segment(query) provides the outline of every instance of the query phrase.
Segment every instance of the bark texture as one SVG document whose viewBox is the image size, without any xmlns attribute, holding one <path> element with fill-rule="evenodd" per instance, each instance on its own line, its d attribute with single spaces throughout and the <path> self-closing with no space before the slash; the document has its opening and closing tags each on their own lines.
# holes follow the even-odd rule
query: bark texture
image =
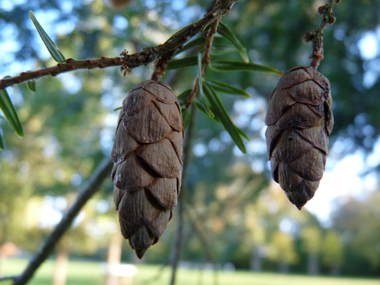
<svg viewBox="0 0 380 285">
<path fill-rule="evenodd" d="M 137 257 L 141 259 L 148 248 L 157 242 L 163 233 L 177 203 L 177 197 L 180 191 L 181 181 L 182 148 L 184 136 L 184 127 L 182 121 L 181 109 L 176 97 L 169 86 L 163 83 L 150 80 L 140 83 L 131 90 L 123 102 L 123 106 L 120 112 L 114 145 L 111 156 L 114 163 L 112 178 L 114 185 L 114 201 L 119 215 L 119 219 L 122 235 L 129 240 L 130 245 L 136 252 Z"/>
<path fill-rule="evenodd" d="M 330 93 L 330 85 L 328 79 L 311 67 L 294 67 L 284 74 L 271 94 L 265 122 L 268 127 L 266 132 L 267 150 L 271 166 L 273 179 L 281 186 L 289 200 L 300 209 L 314 196 L 324 172 L 328 147 L 328 140 L 333 127 L 333 115 L 331 109 L 332 101 Z"/>
</svg>

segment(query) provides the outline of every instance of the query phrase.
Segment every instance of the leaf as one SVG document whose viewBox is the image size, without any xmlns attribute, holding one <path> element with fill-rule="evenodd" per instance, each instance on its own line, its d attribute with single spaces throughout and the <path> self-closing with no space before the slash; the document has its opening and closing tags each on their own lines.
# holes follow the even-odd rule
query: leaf
<svg viewBox="0 0 380 285">
<path fill-rule="evenodd" d="M 196 99 L 193 104 L 194 104 L 195 107 L 200 110 L 203 114 L 207 116 L 207 114 L 204 109 L 202 103 L 199 99 Z M 238 133 L 244 138 L 249 141 L 250 141 L 250 138 L 246 135 L 244 131 L 239 128 L 235 125 L 235 127 Z M 222 124 L 222 123 L 218 117 L 216 116 L 213 118 L 211 118 L 215 121 L 220 124 Z M 212 107 L 211 106 L 211 110 L 215 113 Z"/>
<path fill-rule="evenodd" d="M 283 74 L 282 72 L 270 67 L 253 63 L 248 63 L 229 61 L 215 61 L 210 64 L 210 67 L 216 71 L 227 71 L 227 72 L 239 70 L 242 71 L 251 71 L 268 72 L 277 74 L 282 76 Z"/>
<path fill-rule="evenodd" d="M 213 80 L 209 79 L 211 80 L 207 80 L 207 83 L 212 86 L 215 90 L 220 92 L 232 95 L 239 95 L 244 97 L 251 98 L 250 94 L 249 94 L 245 91 L 239 88 L 229 85 L 225 83 Z"/>
<path fill-rule="evenodd" d="M 216 36 L 213 41 L 210 53 L 210 55 L 221 55 L 230 53 L 234 52 L 238 52 L 238 51 L 234 45 L 232 45 L 223 37 Z"/>
<path fill-rule="evenodd" d="M 213 89 L 209 84 L 205 82 L 204 87 L 204 91 L 216 115 L 219 119 L 228 133 L 229 133 L 232 139 L 238 147 L 243 153 L 246 153 L 246 149 L 243 141 L 238 131 L 236 126 L 233 123 L 222 103 Z"/>
<path fill-rule="evenodd" d="M 123 108 L 121 107 L 123 106 L 116 108 L 112 111 L 117 111 Z"/>
<path fill-rule="evenodd" d="M 169 61 L 168 65 L 166 69 L 167 70 L 176 69 L 191 66 L 197 65 L 197 58 L 196 56 L 192 56 L 190 57 L 186 57 L 181 59 Z"/>
<path fill-rule="evenodd" d="M 36 92 L 36 81 L 34 80 L 29 80 L 31 81 L 27 81 L 27 86 L 30 91 L 35 92 Z"/>
<path fill-rule="evenodd" d="M 240 42 L 235 35 L 227 26 L 220 22 L 218 26 L 217 32 L 221 35 L 225 37 L 227 39 L 236 47 L 244 62 L 248 63 L 249 62 L 249 58 L 246 50 Z"/>
<path fill-rule="evenodd" d="M 55 61 L 60 62 L 65 62 L 66 60 L 63 54 L 62 53 L 48 35 L 39 23 L 30 9 L 29 11 L 29 15 L 41 38 L 49 52 Z"/>
<path fill-rule="evenodd" d="M 228 54 L 233 53 L 238 51 L 234 48 L 230 48 L 226 47 L 227 48 L 221 48 L 215 49 L 215 46 L 213 46 L 210 51 L 210 55 L 213 56 L 219 56 Z"/>
<path fill-rule="evenodd" d="M 177 99 L 180 104 L 180 105 L 184 105 L 189 98 L 189 96 L 191 93 L 192 89 L 188 89 L 186 90 L 179 95 L 178 95 Z"/>
<path fill-rule="evenodd" d="M 3 141 L 1 131 L 0 133 L 0 150 L 4 150 L 4 142 Z"/>
<path fill-rule="evenodd" d="M 248 141 L 250 141 L 250 139 L 245 133 L 245 132 L 235 125 L 235 127 L 240 135 L 245 139 Z"/>
<path fill-rule="evenodd" d="M 16 111 L 14 107 L 6 90 L 0 90 L 0 108 L 8 121 L 17 134 L 22 137 L 24 134 L 23 129 Z"/>
<path fill-rule="evenodd" d="M 190 118 L 190 111 L 189 113 L 188 109 L 184 108 L 180 109 L 182 110 L 182 116 L 183 122 L 185 126 L 185 128 L 186 128 L 189 122 Z"/>
<path fill-rule="evenodd" d="M 178 49 L 176 53 L 176 55 L 182 53 L 182 52 L 187 50 L 193 48 L 201 46 L 204 46 L 206 44 L 206 40 L 208 40 L 204 37 L 200 37 L 196 39 L 189 42 L 185 45 L 184 45 L 182 49 Z"/>
<path fill-rule="evenodd" d="M 198 90 L 199 90 L 203 105 L 207 115 L 211 118 L 215 117 L 215 116 L 211 110 L 205 99 L 204 93 L 203 93 L 202 74 L 202 54 L 200 51 L 198 54 L 198 77 L 199 85 Z"/>
<path fill-rule="evenodd" d="M 212 46 L 215 47 L 233 47 L 236 51 L 236 47 L 233 45 L 231 45 L 229 41 L 224 37 L 218 36 L 214 36 Z"/>
</svg>

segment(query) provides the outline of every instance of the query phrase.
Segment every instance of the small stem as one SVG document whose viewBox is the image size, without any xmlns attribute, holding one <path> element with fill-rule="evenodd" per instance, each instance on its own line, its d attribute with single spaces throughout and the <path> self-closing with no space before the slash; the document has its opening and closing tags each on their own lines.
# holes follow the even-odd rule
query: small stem
<svg viewBox="0 0 380 285">
<path fill-rule="evenodd" d="M 332 10 L 335 3 L 341 2 L 337 0 L 331 0 L 323 6 L 319 7 L 318 11 L 322 16 L 322 20 L 318 28 L 305 34 L 303 38 L 306 42 L 312 41 L 312 52 L 309 58 L 312 58 L 310 66 L 316 69 L 319 65 L 320 61 L 324 58 L 323 39 L 323 31 L 328 23 L 329 24 L 332 25 L 335 21 Z"/>
<path fill-rule="evenodd" d="M 205 75 L 204 73 L 205 73 L 206 66 L 208 66 L 210 62 L 210 52 L 212 45 L 214 36 L 217 32 L 217 28 L 219 23 L 221 19 L 221 17 L 219 17 L 213 22 L 212 26 L 209 31 L 207 36 L 206 49 L 203 56 L 202 61 L 202 73 L 201 75 L 203 79 Z"/>
<path fill-rule="evenodd" d="M 157 61 L 155 62 L 155 66 L 154 71 L 151 77 L 151 80 L 157 81 L 162 77 L 164 76 L 168 63 L 174 55 L 176 51 L 177 50 L 174 50 L 163 56 Z"/>
<path fill-rule="evenodd" d="M 221 15 L 220 17 L 216 18 L 212 25 L 212 26 L 209 31 L 207 36 L 206 49 L 204 52 L 203 57 L 201 63 L 201 75 L 204 79 L 206 66 L 208 66 L 210 62 L 210 52 L 212 45 L 214 35 L 217 31 L 217 28 L 219 23 L 221 19 Z M 188 109 L 192 104 L 197 92 L 199 88 L 199 84 L 198 75 L 195 79 L 193 86 L 192 92 L 190 93 L 189 98 L 185 103 L 185 108 Z"/>
<path fill-rule="evenodd" d="M 199 84 L 198 76 L 196 76 L 196 77 L 193 84 L 193 88 L 189 96 L 189 98 L 185 103 L 185 108 L 188 109 L 192 104 L 196 94 L 198 92 Z"/>
</svg>

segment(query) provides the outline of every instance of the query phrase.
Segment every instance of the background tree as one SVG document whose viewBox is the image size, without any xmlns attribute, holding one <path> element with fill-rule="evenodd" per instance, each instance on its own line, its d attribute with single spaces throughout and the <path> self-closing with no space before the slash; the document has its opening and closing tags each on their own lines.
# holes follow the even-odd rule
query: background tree
<svg viewBox="0 0 380 285">
<path fill-rule="evenodd" d="M 231 261 L 240 268 L 248 268 L 253 249 L 265 237 L 263 248 L 271 245 L 271 236 L 285 225 L 292 225 L 285 235 L 293 237 L 294 251 L 299 260 L 291 267 L 298 272 L 306 272 L 306 258 L 301 249 L 299 235 L 304 226 L 320 226 L 315 217 L 304 210 L 300 213 L 294 212 L 280 202 L 284 199 L 281 192 L 266 189 L 267 183 L 261 183 L 263 179 L 270 181 L 263 134 L 265 130 L 263 122 L 268 97 L 278 80 L 277 76 L 264 73 L 241 71 L 222 73 L 207 69 L 206 78 L 228 83 L 249 93 L 253 97 L 220 96 L 235 124 L 251 138 L 250 142 L 245 141 L 248 155 L 243 156 L 222 126 L 200 112 L 195 115 L 194 140 L 191 149 L 186 192 L 181 193 L 192 200 L 184 217 L 185 246 L 181 259 L 201 262 L 205 255 L 203 241 L 193 227 L 193 223 L 203 232 L 211 251 L 210 260 Z M 1 204 L 14 206 L 17 211 L 4 210 L 13 228 L 22 232 L 21 215 L 25 200 L 32 196 L 63 196 L 89 177 L 104 156 L 110 154 L 117 117 L 113 109 L 118 107 L 131 87 L 151 76 L 152 70 L 149 66 L 135 69 L 124 79 L 117 68 L 73 72 L 36 81 L 37 93 L 32 93 L 18 86 L 7 89 L 16 108 L 24 128 L 24 138 L 19 140 L 5 120 L 0 119 L 1 131 L 6 149 L 0 155 Z M 34 70 L 55 64 L 42 45 L 27 14 L 31 8 L 41 23 L 66 56 L 78 59 L 113 57 L 126 48 L 130 54 L 143 48 L 161 44 L 177 31 L 201 18 L 206 13 L 209 3 L 205 1 L 133 1 L 127 9 L 116 12 L 105 7 L 101 1 L 54 1 L 25 2 L 0 1 L 0 45 L 3 52 L 0 56 L 1 77 L 27 70 Z M 360 1 L 344 0 L 334 11 L 338 21 L 324 32 L 325 58 L 318 69 L 332 82 L 333 109 L 336 123 L 332 136 L 328 168 L 332 168 L 339 158 L 357 151 L 367 153 L 364 179 L 373 173 L 377 174 L 379 161 L 376 157 L 376 143 L 379 137 L 378 52 L 364 53 L 363 45 L 373 45 L 370 40 L 377 39 L 379 1 Z M 320 1 L 259 1 L 239 1 L 222 20 L 235 34 L 247 50 L 250 61 L 263 64 L 284 71 L 296 65 L 309 63 L 310 46 L 302 43 L 301 36 L 321 22 L 316 8 L 325 3 Z M 367 214 L 356 216 L 361 211 L 365 212 L 370 199 L 364 198 L 336 206 L 335 220 L 331 226 L 336 228 L 343 245 L 345 258 L 342 264 L 342 273 L 363 274 L 377 274 L 379 267 L 376 257 L 376 229 L 379 225 L 375 210 L 369 207 Z M 146 257 L 146 262 L 168 262 L 177 216 L 175 214 L 158 246 L 154 246 Z M 177 95 L 191 88 L 197 72 L 195 67 L 167 71 L 163 81 L 170 82 Z M 212 51 L 211 60 L 242 60 L 228 41 L 218 39 Z M 111 185 L 109 180 L 101 189 L 101 196 L 112 210 Z M 263 249 L 262 269 L 276 269 L 277 260 L 271 261 Z M 231 169 L 242 164 L 246 165 L 240 182 L 236 180 Z M 24 160 L 29 164 L 28 179 L 16 176 Z M 131 252 L 124 248 L 123 257 L 125 261 L 134 261 Z M 245 193 L 257 193 L 255 184 L 260 185 L 260 194 L 243 199 Z M 232 193 L 217 198 L 223 187 Z M 367 237 L 360 234 L 360 226 L 368 228 Z M 359 249 L 362 242 L 367 242 L 365 254 Z M 357 212 L 347 215 L 351 206 Z M 256 217 L 253 221 L 249 223 L 249 216 Z M 9 233 L 9 240 L 16 241 Z"/>
<path fill-rule="evenodd" d="M 330 273 L 334 275 L 338 275 L 344 260 L 344 250 L 338 234 L 336 231 L 330 230 L 326 233 L 322 245 L 322 263 L 330 268 Z"/>
<path fill-rule="evenodd" d="M 316 275 L 319 274 L 319 254 L 321 250 L 322 240 L 322 234 L 319 228 L 317 227 L 307 227 L 302 230 L 301 235 L 302 245 L 304 250 L 308 255 L 308 273 L 312 275 Z"/>
<path fill-rule="evenodd" d="M 278 262 L 278 267 L 280 272 L 285 273 L 289 272 L 289 265 L 297 263 L 297 255 L 295 249 L 294 240 L 291 234 L 282 232 L 277 230 L 272 236 L 270 240 L 270 245 L 268 249 L 269 250 L 268 254 L 270 259 Z"/>
</svg>

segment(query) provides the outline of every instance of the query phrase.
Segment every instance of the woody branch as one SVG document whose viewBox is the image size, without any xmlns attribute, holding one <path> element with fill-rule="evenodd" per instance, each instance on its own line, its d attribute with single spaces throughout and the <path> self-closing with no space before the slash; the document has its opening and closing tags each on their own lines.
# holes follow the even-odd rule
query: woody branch
<svg viewBox="0 0 380 285">
<path fill-rule="evenodd" d="M 82 69 L 105 68 L 115 66 L 121 66 L 124 71 L 124 75 L 132 69 L 139 66 L 144 65 L 171 54 L 192 38 L 196 34 L 203 31 L 212 23 L 217 19 L 229 12 L 233 5 L 239 0 L 222 0 L 216 2 L 214 8 L 201 19 L 198 21 L 182 29 L 174 34 L 163 44 L 153 47 L 144 48 L 143 51 L 129 55 L 126 51 L 121 52 L 121 57 L 115 57 L 111 58 L 103 57 L 99 59 L 77 60 L 70 58 L 63 63 L 59 63 L 55 66 L 34 71 L 28 72 L 23 72 L 16 76 L 8 78 L 4 78 L 0 80 L 0 90 L 10 86 L 49 75 L 54 76 L 66 72 Z"/>
</svg>

